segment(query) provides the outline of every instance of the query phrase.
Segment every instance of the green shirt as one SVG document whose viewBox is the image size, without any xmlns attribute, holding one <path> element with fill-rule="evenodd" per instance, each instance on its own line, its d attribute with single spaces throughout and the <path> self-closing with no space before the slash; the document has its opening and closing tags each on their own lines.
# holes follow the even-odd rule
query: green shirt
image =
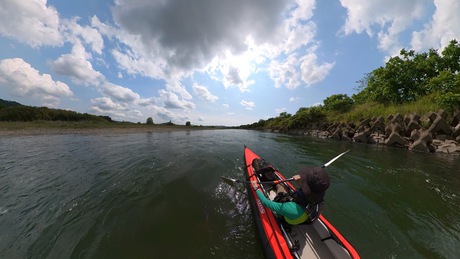
<svg viewBox="0 0 460 259">
<path fill-rule="evenodd" d="M 264 207 L 268 208 L 274 212 L 285 217 L 286 221 L 290 224 L 299 224 L 305 221 L 308 217 L 304 209 L 295 202 L 289 202 L 281 203 L 272 201 L 266 198 L 264 194 L 259 190 L 255 191 L 261 202 Z"/>
</svg>

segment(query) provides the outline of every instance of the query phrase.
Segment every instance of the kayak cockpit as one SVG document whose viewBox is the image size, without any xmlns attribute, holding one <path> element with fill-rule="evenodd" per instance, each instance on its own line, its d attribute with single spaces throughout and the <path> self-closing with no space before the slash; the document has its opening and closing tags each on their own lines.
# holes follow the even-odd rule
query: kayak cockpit
<svg viewBox="0 0 460 259">
<path fill-rule="evenodd" d="M 348 251 L 334 239 L 333 235 L 322 221 L 320 218 L 311 223 L 307 224 L 292 225 L 284 224 L 280 224 L 281 229 L 291 248 L 290 249 L 293 255 L 298 258 L 352 258 Z M 276 193 L 273 188 L 268 188 L 268 197 L 271 201 L 276 197 Z"/>
<path fill-rule="evenodd" d="M 269 258 L 324 258 L 347 259 L 356 259 L 360 258 L 358 253 L 338 231 L 338 230 L 321 215 L 313 222 L 296 225 L 289 225 L 269 209 L 265 209 L 262 204 L 254 189 L 248 184 L 247 187 L 250 203 L 253 213 L 257 229 L 265 255 Z M 252 162 L 260 157 L 245 146 L 245 180 L 249 183 L 249 181 L 257 181 L 261 190 L 268 199 L 273 201 L 277 195 L 276 188 L 276 184 L 282 184 L 290 191 L 295 191 L 295 187 L 284 176 L 270 165 L 267 165 L 273 169 L 272 177 L 265 179 L 254 170 Z"/>
</svg>

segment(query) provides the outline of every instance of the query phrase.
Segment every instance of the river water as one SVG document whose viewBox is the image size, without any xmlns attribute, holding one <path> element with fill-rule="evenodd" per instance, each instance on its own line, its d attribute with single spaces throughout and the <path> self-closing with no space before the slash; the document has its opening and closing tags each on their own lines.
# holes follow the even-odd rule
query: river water
<svg viewBox="0 0 460 259">
<path fill-rule="evenodd" d="M 460 156 L 415 153 L 394 148 L 242 130 L 200 130 L 194 131 L 182 131 L 116 134 L 112 133 L 0 137 L 0 258 L 263 258 L 245 191 L 242 186 L 231 186 L 221 181 L 220 176 L 243 179 L 243 148 L 245 144 L 289 177 L 304 165 L 321 165 L 347 149 L 352 150 L 327 168 L 332 184 L 326 195 L 324 215 L 353 245 L 363 258 L 460 258 Z"/>
</svg>

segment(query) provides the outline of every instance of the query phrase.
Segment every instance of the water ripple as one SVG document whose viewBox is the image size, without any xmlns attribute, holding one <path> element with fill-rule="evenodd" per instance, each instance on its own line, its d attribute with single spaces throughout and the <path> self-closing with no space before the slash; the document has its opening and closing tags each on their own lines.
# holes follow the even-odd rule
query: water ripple
<svg viewBox="0 0 460 259">
<path fill-rule="evenodd" d="M 331 181 L 331 186 L 327 193 L 324 214 L 351 242 L 365 258 L 435 258 L 439 257 L 454 258 L 459 254 L 460 240 L 460 180 L 456 173 L 460 172 L 458 161 L 446 156 L 431 154 L 427 155 L 389 148 L 287 136 L 253 131 L 205 131 L 123 134 L 29 136 L 0 138 L 0 258 L 120 258 L 146 258 L 154 254 L 161 258 L 262 258 L 244 184 L 229 185 L 221 181 L 220 175 L 243 180 L 243 144 L 247 145 L 289 177 L 305 165 L 321 165 L 345 150 L 352 150 L 327 168 Z"/>
</svg>

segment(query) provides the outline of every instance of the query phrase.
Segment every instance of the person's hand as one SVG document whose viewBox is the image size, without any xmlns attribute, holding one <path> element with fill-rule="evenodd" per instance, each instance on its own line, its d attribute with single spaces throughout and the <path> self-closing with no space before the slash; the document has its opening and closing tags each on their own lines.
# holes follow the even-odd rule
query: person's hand
<svg viewBox="0 0 460 259">
<path fill-rule="evenodd" d="M 251 184 L 254 189 L 258 188 L 258 182 L 256 181 L 251 181 Z"/>
<path fill-rule="evenodd" d="M 295 180 L 300 180 L 301 179 L 300 175 L 294 175 L 292 178 Z"/>
</svg>

